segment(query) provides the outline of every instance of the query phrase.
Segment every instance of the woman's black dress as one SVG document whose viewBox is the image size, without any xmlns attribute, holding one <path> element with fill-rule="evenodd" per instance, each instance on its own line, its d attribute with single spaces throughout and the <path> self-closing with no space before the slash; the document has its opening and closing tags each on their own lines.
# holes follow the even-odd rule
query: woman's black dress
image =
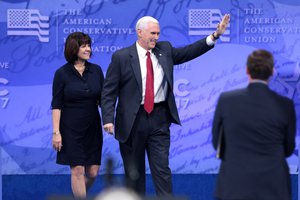
<svg viewBox="0 0 300 200">
<path fill-rule="evenodd" d="M 52 109 L 61 109 L 60 130 L 62 137 L 62 147 L 61 151 L 57 153 L 57 163 L 60 164 L 73 166 L 80 165 L 101 165 L 101 157 L 103 140 L 101 120 L 98 108 L 101 98 L 101 93 L 104 77 L 100 66 L 87 62 L 85 64 L 85 70 L 82 77 L 78 72 L 73 64 L 67 63 L 56 71 L 53 82 L 53 88 Z"/>
</svg>

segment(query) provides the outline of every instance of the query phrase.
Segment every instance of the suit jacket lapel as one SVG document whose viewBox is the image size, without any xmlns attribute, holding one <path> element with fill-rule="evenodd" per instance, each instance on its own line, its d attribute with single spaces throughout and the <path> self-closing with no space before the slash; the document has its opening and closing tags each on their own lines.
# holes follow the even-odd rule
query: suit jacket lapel
<svg viewBox="0 0 300 200">
<path fill-rule="evenodd" d="M 171 87 L 171 90 L 173 90 L 173 83 L 172 85 L 173 81 L 173 78 L 171 68 L 172 70 L 172 66 L 168 66 L 168 63 L 167 58 L 165 53 L 157 47 L 156 46 L 153 50 L 154 55 L 157 57 L 158 61 L 158 63 L 162 66 L 163 70 L 168 82 L 170 87 Z"/>
<path fill-rule="evenodd" d="M 131 66 L 133 70 L 138 86 L 139 90 L 140 90 L 140 94 L 142 94 L 142 82 L 141 71 L 140 66 L 139 59 L 136 47 L 136 46 L 135 42 L 129 49 L 129 53 L 131 58 Z"/>
</svg>

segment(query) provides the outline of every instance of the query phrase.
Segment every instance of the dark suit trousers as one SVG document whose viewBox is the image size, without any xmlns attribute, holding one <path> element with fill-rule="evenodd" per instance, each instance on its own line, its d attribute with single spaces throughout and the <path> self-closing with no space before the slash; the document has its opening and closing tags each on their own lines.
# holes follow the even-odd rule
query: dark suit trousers
<svg viewBox="0 0 300 200">
<path fill-rule="evenodd" d="M 156 194 L 164 196 L 172 194 L 172 188 L 171 171 L 169 167 L 170 132 L 169 128 L 170 126 L 170 117 L 169 110 L 166 103 L 159 103 L 154 105 L 154 109 L 150 114 L 146 113 L 143 106 L 141 106 L 136 117 L 132 131 L 131 131 L 129 139 L 124 143 L 120 143 L 120 149 L 124 165 L 127 182 L 128 186 L 134 189 L 138 194 L 145 195 L 145 152 L 147 152 L 148 159 L 153 182 L 156 190 Z"/>
</svg>

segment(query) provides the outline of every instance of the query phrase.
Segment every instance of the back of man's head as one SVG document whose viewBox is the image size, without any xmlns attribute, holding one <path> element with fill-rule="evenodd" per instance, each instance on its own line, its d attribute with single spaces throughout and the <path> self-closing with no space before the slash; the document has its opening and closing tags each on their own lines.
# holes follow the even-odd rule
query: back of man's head
<svg viewBox="0 0 300 200">
<path fill-rule="evenodd" d="M 274 63 L 274 59 L 271 53 L 265 50 L 255 50 L 248 56 L 247 63 L 247 69 L 249 76 L 250 74 L 251 79 L 257 79 L 267 81 L 273 73 Z"/>
</svg>

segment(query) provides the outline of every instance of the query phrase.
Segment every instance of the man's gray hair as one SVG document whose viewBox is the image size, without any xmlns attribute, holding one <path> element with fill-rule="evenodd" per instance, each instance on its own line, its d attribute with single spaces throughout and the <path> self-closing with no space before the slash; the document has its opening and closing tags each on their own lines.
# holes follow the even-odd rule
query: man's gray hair
<svg viewBox="0 0 300 200">
<path fill-rule="evenodd" d="M 141 18 L 137 21 L 136 26 L 136 30 L 140 29 L 144 29 L 146 28 L 148 23 L 151 22 L 159 24 L 158 20 L 150 16 L 145 16 Z"/>
</svg>

